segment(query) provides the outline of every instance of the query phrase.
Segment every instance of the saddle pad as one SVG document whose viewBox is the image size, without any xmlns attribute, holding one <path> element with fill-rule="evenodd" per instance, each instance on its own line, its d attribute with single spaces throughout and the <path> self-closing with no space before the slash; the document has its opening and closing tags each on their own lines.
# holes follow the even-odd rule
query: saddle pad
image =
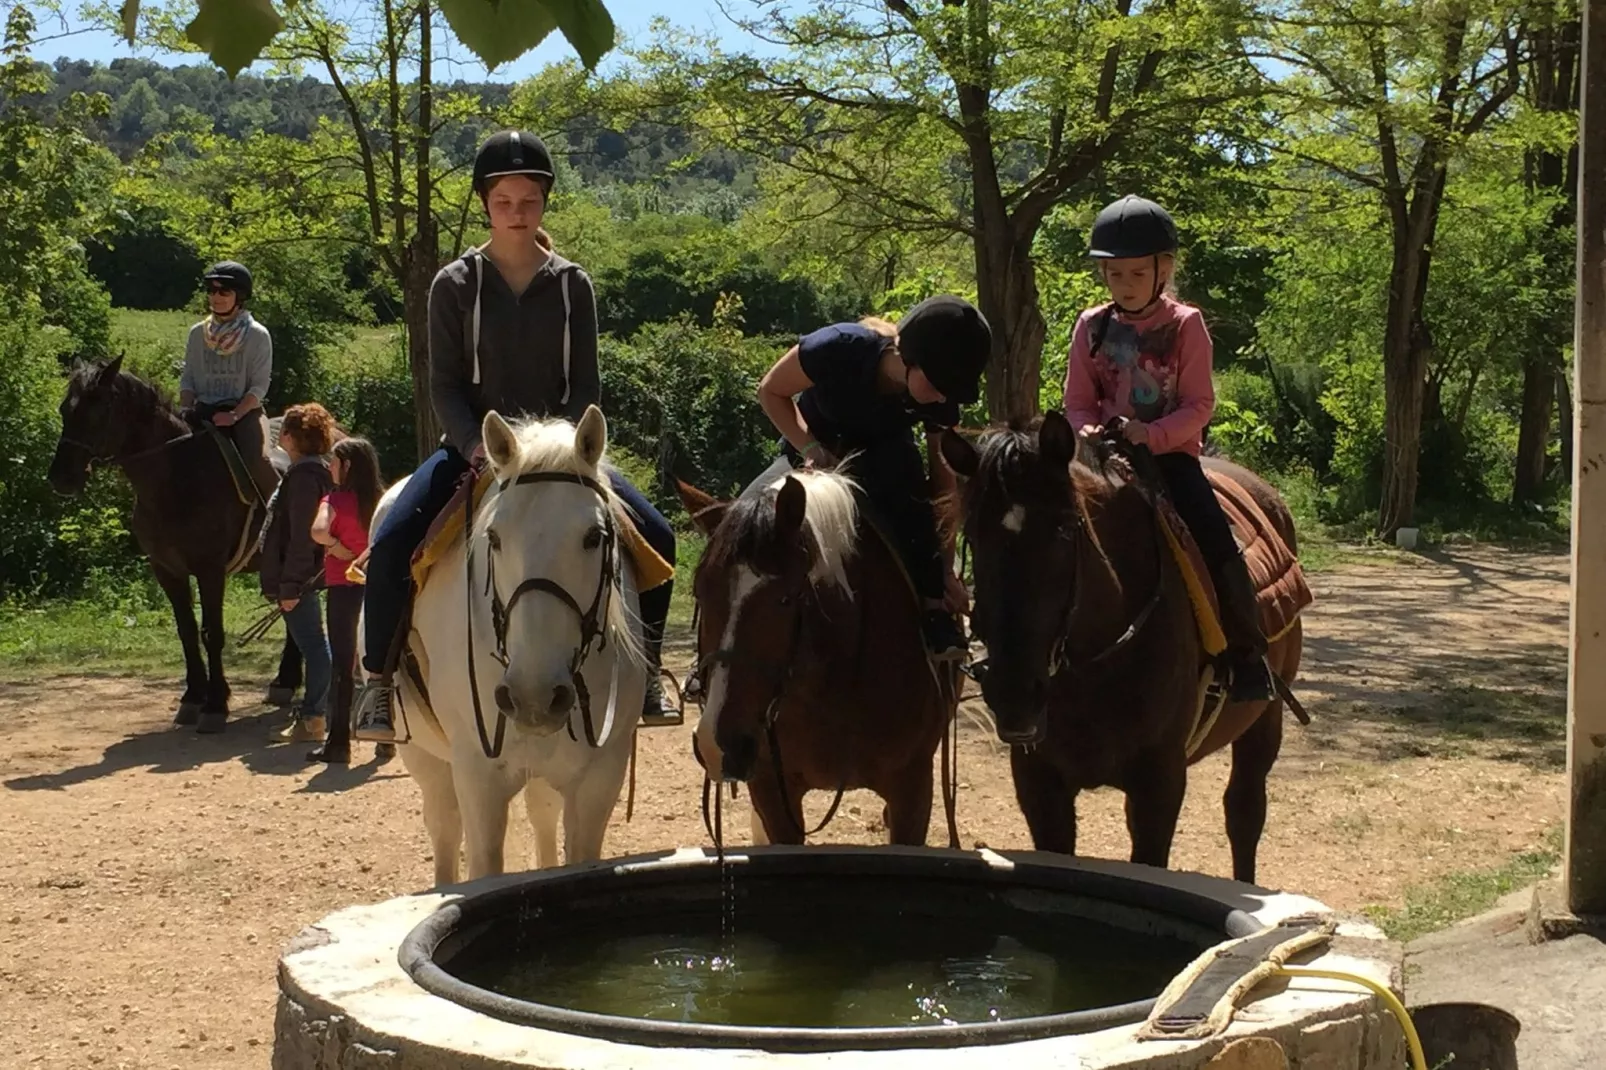
<svg viewBox="0 0 1606 1070">
<path fill-rule="evenodd" d="M 1207 469 L 1206 473 L 1242 552 L 1256 591 L 1262 629 L 1269 642 L 1275 642 L 1287 632 L 1314 598 L 1299 562 L 1251 494 L 1225 474 Z M 1166 534 L 1185 580 L 1206 654 L 1213 656 L 1225 649 L 1225 639 L 1220 624 L 1218 596 L 1200 550 L 1187 527 L 1167 500 L 1163 507 Z"/>
<path fill-rule="evenodd" d="M 472 491 L 474 498 L 474 512 L 478 512 L 486 492 L 495 481 L 470 470 L 451 499 L 436 517 L 411 561 L 411 573 L 415 590 L 421 590 L 431 568 L 447 552 L 457 545 L 463 534 L 465 496 Z M 621 506 L 614 514 L 622 548 L 634 564 L 638 595 L 672 580 L 676 572 L 646 541 L 626 511 Z"/>
</svg>

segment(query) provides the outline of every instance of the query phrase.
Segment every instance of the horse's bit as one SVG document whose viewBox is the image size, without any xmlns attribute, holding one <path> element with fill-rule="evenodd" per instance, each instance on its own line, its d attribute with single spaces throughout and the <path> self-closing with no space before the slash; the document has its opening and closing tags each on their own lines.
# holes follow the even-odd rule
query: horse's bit
<svg viewBox="0 0 1606 1070">
<path fill-rule="evenodd" d="M 504 605 L 494 583 L 494 558 L 488 558 L 485 581 L 486 594 L 490 597 L 495 647 L 492 655 L 504 668 L 508 665 L 507 630 L 510 613 L 523 594 L 542 591 L 566 605 L 579 617 L 581 637 L 570 664 L 587 744 L 594 748 L 600 744 L 591 715 L 590 693 L 581 670 L 594 646 L 599 651 L 606 648 L 608 600 L 617 589 L 620 577 L 617 541 L 608 494 L 597 481 L 583 474 L 560 472 L 534 472 L 499 481 L 491 493 L 500 494 L 512 486 L 565 481 L 587 487 L 604 502 L 602 561 L 597 587 L 589 607 L 582 609 L 577 599 L 555 581 L 542 577 L 523 579 Z M 494 737 L 487 732 L 476 675 L 473 636 L 473 543 L 474 495 L 471 491 L 465 495 L 465 532 L 467 656 L 476 727 L 484 754 L 493 761 L 502 755 L 507 715 L 498 707 Z M 611 729 L 617 693 L 617 666 L 616 662 L 602 733 L 604 741 Z M 571 717 L 568 727 L 570 738 L 577 740 Z"/>
</svg>

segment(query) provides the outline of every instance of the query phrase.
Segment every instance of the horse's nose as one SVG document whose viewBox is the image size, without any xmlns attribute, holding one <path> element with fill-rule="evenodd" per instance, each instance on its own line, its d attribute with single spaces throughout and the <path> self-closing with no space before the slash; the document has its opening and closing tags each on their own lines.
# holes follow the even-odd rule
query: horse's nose
<svg viewBox="0 0 1606 1070">
<path fill-rule="evenodd" d="M 512 714 L 515 707 L 512 691 L 506 683 L 496 685 L 494 696 L 497 707 L 504 714 Z"/>
<path fill-rule="evenodd" d="M 553 688 L 550 705 L 551 712 L 555 714 L 566 714 L 573 707 L 575 699 L 575 693 L 573 688 L 567 685 L 558 685 Z"/>
<path fill-rule="evenodd" d="M 724 779 L 746 782 L 751 778 L 756 755 L 756 743 L 754 737 L 747 735 L 741 735 L 721 745 L 721 766 Z"/>
</svg>

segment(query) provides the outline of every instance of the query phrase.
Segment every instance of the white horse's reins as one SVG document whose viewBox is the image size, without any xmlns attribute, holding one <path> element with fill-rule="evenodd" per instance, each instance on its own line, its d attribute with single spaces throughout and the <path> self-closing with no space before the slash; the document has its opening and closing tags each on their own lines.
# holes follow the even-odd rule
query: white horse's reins
<svg viewBox="0 0 1606 1070">
<path fill-rule="evenodd" d="M 492 656 L 505 667 L 509 664 L 505 640 L 509 615 L 519 598 L 530 591 L 547 593 L 572 609 L 580 619 L 581 639 L 570 664 L 587 744 L 598 748 L 610 737 L 616 712 L 619 676 L 619 654 L 615 658 L 601 733 L 597 733 L 591 716 L 590 695 L 581 670 L 594 645 L 599 650 L 606 649 L 609 601 L 619 582 L 617 539 L 607 492 L 595 479 L 575 472 L 532 472 L 499 481 L 491 493 L 500 494 L 510 486 L 555 482 L 575 483 L 589 488 L 604 502 L 603 558 L 597 587 L 589 608 L 582 609 L 577 599 L 558 583 L 542 576 L 522 580 L 504 606 L 494 583 L 494 567 L 488 562 L 486 573 L 486 592 L 491 599 L 491 612 L 496 645 Z M 476 674 L 473 629 L 474 608 L 473 541 L 474 496 L 471 490 L 465 501 L 465 537 L 467 657 L 475 721 L 483 751 L 490 760 L 499 758 L 503 749 L 507 717 L 498 705 L 494 737 L 487 731 Z M 571 717 L 567 726 L 571 738 L 577 740 Z"/>
</svg>

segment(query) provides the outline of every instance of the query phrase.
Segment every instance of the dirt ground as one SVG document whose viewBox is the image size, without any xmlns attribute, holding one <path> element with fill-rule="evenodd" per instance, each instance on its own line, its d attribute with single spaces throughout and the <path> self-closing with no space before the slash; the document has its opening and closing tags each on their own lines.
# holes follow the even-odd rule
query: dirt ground
<svg viewBox="0 0 1606 1070">
<path fill-rule="evenodd" d="M 275 735 L 286 715 L 261 707 L 244 708 L 221 738 L 168 728 L 177 686 L 131 679 L 61 677 L 0 685 L 0 1052 L 7 1067 L 266 1068 L 270 1058 L 277 951 L 293 933 L 339 907 L 424 889 L 432 873 L 416 792 L 398 762 L 376 766 L 366 745 L 351 769 L 314 768 Z M 1541 845 L 1562 816 L 1567 616 L 1567 559 L 1468 549 L 1399 564 L 1348 567 L 1312 578 L 1318 602 L 1308 615 L 1305 665 L 1298 689 L 1315 719 L 1308 729 L 1289 721 L 1260 855 L 1262 884 L 1304 891 L 1341 908 L 1401 901 L 1405 889 L 1450 872 L 1499 864 L 1513 852 Z M 701 775 L 690 757 L 689 726 L 643 733 L 634 820 L 617 808 L 606 849 L 616 855 L 705 842 L 698 809 Z M 1012 795 L 1006 751 L 974 724 L 961 739 L 958 819 L 965 846 L 1030 847 Z M 1227 776 L 1226 756 L 1215 756 L 1195 768 L 1171 864 L 1223 875 L 1231 872 L 1219 801 Z M 1103 791 L 1082 798 L 1079 847 L 1086 854 L 1120 858 L 1128 851 L 1118 794 Z M 879 804 L 850 794 L 824 840 L 880 842 Z M 726 811 L 745 840 L 746 796 Z M 809 809 L 817 819 L 828 800 L 819 795 Z M 938 813 L 931 842 L 943 842 Z"/>
</svg>

